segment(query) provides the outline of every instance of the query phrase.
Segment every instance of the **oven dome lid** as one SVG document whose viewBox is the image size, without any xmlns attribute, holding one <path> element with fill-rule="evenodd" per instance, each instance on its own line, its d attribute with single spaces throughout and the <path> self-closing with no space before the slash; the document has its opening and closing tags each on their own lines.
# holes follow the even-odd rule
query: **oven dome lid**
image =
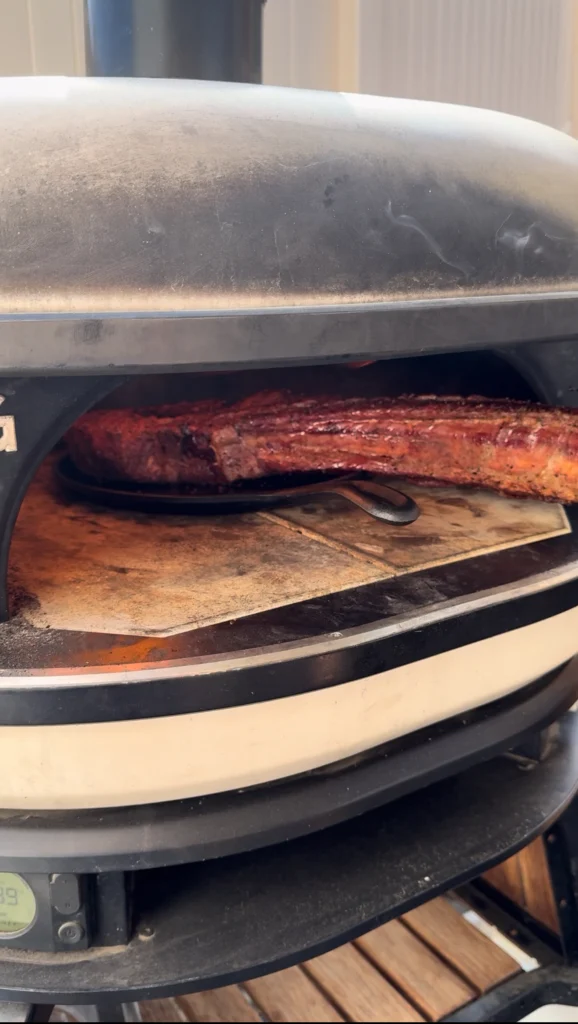
<svg viewBox="0 0 578 1024">
<path fill-rule="evenodd" d="M 367 314 L 439 307 L 441 303 L 459 313 L 470 304 L 488 309 L 522 298 L 553 306 L 572 298 L 574 323 L 578 290 L 578 142 L 545 126 L 497 112 L 426 102 L 222 83 L 149 80 L 35 78 L 0 81 L 1 175 L 0 318 L 79 318 L 85 324 L 63 351 L 46 350 L 46 361 L 72 357 L 72 348 L 102 340 L 108 320 L 157 317 L 233 317 L 237 327 L 228 329 L 230 358 L 260 350 L 257 314 L 295 314 L 355 315 L 357 328 Z M 309 345 L 309 355 L 336 355 L 319 329 L 306 341 L 280 332 L 278 346 Z M 109 324 L 109 358 L 129 340 Z M 543 315 L 546 332 L 566 334 L 549 315 Z M 188 331 L 190 362 L 198 362 L 194 332 Z M 23 334 L 18 365 L 32 359 Z M 503 340 L 523 333 L 504 323 Z M 131 358 L 141 360 L 142 338 Z M 114 364 L 132 362 L 124 351 Z M 351 354 L 364 347 L 350 340 Z M 271 339 L 271 357 L 281 355 Z"/>
</svg>

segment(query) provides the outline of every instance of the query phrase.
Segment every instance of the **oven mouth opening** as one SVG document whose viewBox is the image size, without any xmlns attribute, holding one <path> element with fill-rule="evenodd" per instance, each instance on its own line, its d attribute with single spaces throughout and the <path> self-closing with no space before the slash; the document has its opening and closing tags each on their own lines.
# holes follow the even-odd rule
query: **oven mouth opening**
<svg viewBox="0 0 578 1024">
<path fill-rule="evenodd" d="M 45 460 L 25 497 L 12 539 L 10 574 L 13 618 L 50 636 L 83 635 L 83 643 L 72 643 L 74 662 L 82 649 L 115 648 L 146 644 L 145 660 L 165 660 L 176 649 L 210 654 L 223 652 L 227 633 L 236 650 L 251 648 L 263 618 L 267 619 L 266 636 L 282 642 L 363 625 L 411 606 L 388 595 L 397 579 L 413 575 L 416 588 L 423 574 L 471 560 L 569 534 L 569 522 L 561 506 L 493 495 L 467 488 L 426 485 L 405 479 L 378 480 L 371 473 L 311 473 L 259 479 L 212 494 L 205 489 L 96 482 L 80 472 L 60 448 Z M 489 352 L 387 361 L 357 368 L 334 366 L 134 378 L 99 404 L 101 408 L 137 408 L 183 402 L 186 396 L 232 399 L 282 384 L 296 393 L 376 396 L 415 393 L 455 394 L 526 399 L 534 397 L 525 382 L 507 363 Z M 349 484 L 359 488 L 390 487 L 422 513 L 419 518 L 382 522 L 339 493 Z M 423 585 L 423 602 L 439 598 L 436 589 Z M 298 491 L 280 502 L 278 489 Z M 318 494 L 299 495 L 302 487 L 319 488 Z"/>
</svg>

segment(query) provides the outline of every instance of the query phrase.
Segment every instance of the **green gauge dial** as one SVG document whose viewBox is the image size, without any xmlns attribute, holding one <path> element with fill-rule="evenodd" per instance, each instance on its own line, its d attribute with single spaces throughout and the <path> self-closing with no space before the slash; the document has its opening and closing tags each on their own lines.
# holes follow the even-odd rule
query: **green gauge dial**
<svg viewBox="0 0 578 1024">
<path fill-rule="evenodd" d="M 0 938 L 12 938 L 20 935 L 27 931 L 35 921 L 37 908 L 35 895 L 26 881 L 19 875 L 14 873 L 0 872 Z"/>
</svg>

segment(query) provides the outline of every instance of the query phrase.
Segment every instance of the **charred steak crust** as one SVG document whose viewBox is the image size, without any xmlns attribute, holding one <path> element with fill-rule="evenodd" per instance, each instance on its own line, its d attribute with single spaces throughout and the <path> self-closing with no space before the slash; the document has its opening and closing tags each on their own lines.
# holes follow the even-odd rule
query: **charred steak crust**
<svg viewBox="0 0 578 1024">
<path fill-rule="evenodd" d="M 80 471 L 101 481 L 147 484 L 185 484 L 209 487 L 283 473 L 321 471 L 364 471 L 442 483 L 480 486 L 513 495 L 569 502 L 578 501 L 578 415 L 576 411 L 508 401 L 424 396 L 393 399 L 371 398 L 304 397 L 268 391 L 229 406 L 213 400 L 137 410 L 94 410 L 79 419 L 66 436 L 71 458 Z"/>
</svg>

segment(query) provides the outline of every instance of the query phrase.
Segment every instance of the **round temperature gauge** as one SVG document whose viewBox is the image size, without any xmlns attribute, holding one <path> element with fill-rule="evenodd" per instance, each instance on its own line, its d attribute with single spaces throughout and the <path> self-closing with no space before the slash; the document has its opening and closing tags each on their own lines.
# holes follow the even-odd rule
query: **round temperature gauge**
<svg viewBox="0 0 578 1024">
<path fill-rule="evenodd" d="M 0 872 L 0 940 L 17 937 L 28 931 L 35 921 L 37 910 L 36 898 L 30 886 L 20 875 L 13 873 Z"/>
</svg>

